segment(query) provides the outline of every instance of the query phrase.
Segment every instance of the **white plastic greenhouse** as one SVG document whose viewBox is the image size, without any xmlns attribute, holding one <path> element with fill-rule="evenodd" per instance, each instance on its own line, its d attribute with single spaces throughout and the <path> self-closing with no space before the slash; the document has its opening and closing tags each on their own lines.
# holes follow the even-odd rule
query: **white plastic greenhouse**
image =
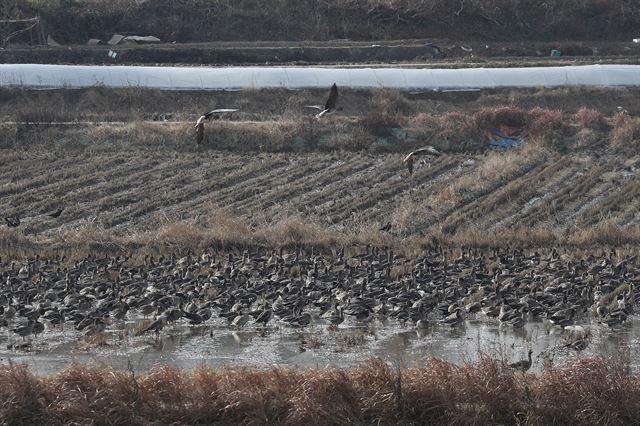
<svg viewBox="0 0 640 426">
<path fill-rule="evenodd" d="M 309 67 L 164 67 L 142 66 L 95 66 L 16 64 L 1 64 L 0 69 L 0 87 L 21 87 L 45 89 L 66 88 L 82 88 L 100 86 L 116 88 L 129 87 L 142 87 L 166 90 L 234 90 L 250 88 L 286 88 L 291 89 L 314 88 L 325 88 L 335 82 L 341 87 L 360 88 L 392 88 L 402 90 L 466 90 L 503 87 L 549 87 L 582 85 L 597 86 L 640 86 L 640 65 L 597 65 L 550 67 L 505 68 L 429 69 L 388 68 L 331 68 Z"/>
</svg>

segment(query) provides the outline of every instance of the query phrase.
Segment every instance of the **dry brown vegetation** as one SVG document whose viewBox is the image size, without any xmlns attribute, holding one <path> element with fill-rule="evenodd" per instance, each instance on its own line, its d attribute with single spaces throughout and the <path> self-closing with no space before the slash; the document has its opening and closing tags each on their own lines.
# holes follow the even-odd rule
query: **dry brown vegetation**
<svg viewBox="0 0 640 426">
<path fill-rule="evenodd" d="M 261 3 L 254 0 L 228 1 L 207 1 L 197 0 L 140 2 L 136 0 L 105 1 L 101 0 L 5 0 L 0 8 L 0 18 L 39 15 L 43 17 L 48 29 L 58 40 L 84 42 L 91 37 L 102 37 L 116 32 L 153 34 L 164 40 L 182 42 L 216 40 L 265 40 L 390 39 L 437 37 L 456 39 L 489 39 L 546 40 L 550 38 L 568 40 L 631 39 L 639 23 L 640 7 L 636 2 L 625 0 L 577 0 L 573 1 L 541 0 L 502 1 L 482 0 L 455 2 L 443 0 L 331 0 L 320 2 L 309 0 L 283 0 L 272 2 L 267 10 L 263 8 Z M 563 50 L 580 52 L 586 48 L 576 43 L 567 43 Z"/>
<path fill-rule="evenodd" d="M 448 152 L 482 151 L 486 149 L 486 134 L 503 125 L 521 128 L 523 137 L 540 142 L 546 147 L 562 152 L 576 149 L 609 147 L 629 153 L 638 153 L 640 126 L 636 117 L 614 113 L 616 104 L 622 101 L 635 106 L 633 89 L 619 94 L 597 110 L 580 106 L 581 99 L 591 94 L 589 89 L 575 92 L 564 109 L 556 109 L 555 95 L 539 102 L 539 95 L 534 93 L 507 106 L 495 103 L 495 95 L 489 92 L 470 104 L 466 99 L 431 99 L 427 96 L 411 95 L 389 90 L 361 91 L 342 95 L 347 98 L 344 114 L 329 121 L 318 122 L 295 107 L 305 98 L 312 99 L 323 95 L 320 91 L 297 93 L 293 95 L 277 91 L 249 91 L 233 98 L 228 94 L 217 93 L 212 96 L 187 94 L 184 100 L 172 93 L 135 89 L 116 90 L 121 96 L 108 100 L 115 95 L 103 89 L 90 89 L 83 91 L 64 91 L 53 93 L 5 91 L 0 115 L 13 124 L 3 124 L 0 147 L 11 148 L 56 143 L 66 147 L 100 149 L 114 145 L 177 149 L 193 149 L 194 129 L 189 125 L 197 110 L 207 110 L 213 103 L 243 108 L 227 120 L 208 123 L 204 147 L 232 151 L 267 151 L 271 152 L 341 150 L 382 152 L 405 151 L 428 143 Z M 274 98 L 281 99 L 283 108 L 265 108 Z M 535 102 L 548 106 L 527 107 Z M 168 121 L 156 121 L 157 117 L 168 117 Z M 423 109 L 439 111 L 427 113 Z"/>
<path fill-rule="evenodd" d="M 146 248 L 156 252 L 183 248 L 304 246 L 330 247 L 369 244 L 417 249 L 426 245 L 489 247 L 494 246 L 638 246 L 640 239 L 637 199 L 640 195 L 637 120 L 637 90 L 575 88 L 415 94 L 386 90 L 341 92 L 342 112 L 320 122 L 302 113 L 300 106 L 321 99 L 327 91 L 243 91 L 239 93 L 178 93 L 131 89 L 116 91 L 98 88 L 75 91 L 1 91 L 0 116 L 5 120 L 0 133 L 0 161 L 11 166 L 0 171 L 1 216 L 21 215 L 24 223 L 15 230 L 3 229 L 0 239 L 4 255 L 31 254 L 39 250 L 97 250 L 122 253 Z M 193 112 L 216 106 L 240 107 L 240 113 L 207 124 L 205 146 L 198 151 L 193 142 Z M 509 151 L 488 151 L 485 134 L 503 124 L 522 128 L 525 146 Z M 446 154 L 436 159 L 419 161 L 411 179 L 402 161 L 405 152 L 430 143 Z M 64 206 L 64 214 L 56 220 L 40 215 Z M 76 120 L 115 120 L 122 123 L 72 123 Z M 41 120 L 72 122 L 58 125 L 33 124 Z M 616 105 L 628 107 L 629 115 L 616 114 Z M 152 122 L 157 114 L 164 114 L 170 122 Z M 377 230 L 390 220 L 391 233 Z M 279 108 L 264 108 L 276 98 Z M 32 111 L 21 103 L 37 107 Z"/>
<path fill-rule="evenodd" d="M 90 367 L 74 364 L 53 376 L 45 378 L 35 377 L 25 365 L 5 364 L 0 367 L 0 418 L 3 424 L 68 424 L 89 423 L 112 424 L 346 424 L 563 424 L 567 425 L 604 424 L 633 424 L 640 415 L 640 380 L 620 358 L 579 358 L 565 366 L 546 368 L 540 376 L 516 372 L 498 360 L 482 354 L 479 361 L 458 365 L 437 359 L 428 359 L 414 367 L 400 369 L 392 368 L 381 360 L 374 359 L 349 369 L 304 370 L 283 368 L 260 370 L 245 368 L 197 369 L 189 373 L 162 366 L 142 375 L 101 367 Z"/>
</svg>

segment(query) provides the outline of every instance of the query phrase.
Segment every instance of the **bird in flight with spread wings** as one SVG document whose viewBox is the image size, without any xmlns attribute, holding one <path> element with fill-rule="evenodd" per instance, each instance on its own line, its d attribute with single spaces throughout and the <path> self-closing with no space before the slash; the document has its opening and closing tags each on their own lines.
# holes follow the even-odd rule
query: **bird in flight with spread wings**
<svg viewBox="0 0 640 426">
<path fill-rule="evenodd" d="M 238 111 L 238 109 L 215 109 L 208 112 L 203 113 L 198 119 L 195 124 L 196 136 L 196 145 L 200 145 L 204 138 L 204 121 L 209 119 L 211 117 L 218 114 L 229 113 Z"/>
<path fill-rule="evenodd" d="M 325 115 L 333 113 L 336 109 L 336 103 L 338 96 L 338 89 L 335 83 L 331 87 L 329 96 L 324 106 L 314 105 L 310 105 L 304 106 L 304 108 L 311 109 L 319 111 L 315 116 L 317 119 L 321 118 Z"/>
<path fill-rule="evenodd" d="M 441 153 L 431 146 L 425 146 L 409 153 L 404 159 L 403 162 L 405 162 L 410 175 L 412 175 L 413 171 L 413 166 L 415 157 L 421 155 L 428 155 L 439 156 Z"/>
</svg>

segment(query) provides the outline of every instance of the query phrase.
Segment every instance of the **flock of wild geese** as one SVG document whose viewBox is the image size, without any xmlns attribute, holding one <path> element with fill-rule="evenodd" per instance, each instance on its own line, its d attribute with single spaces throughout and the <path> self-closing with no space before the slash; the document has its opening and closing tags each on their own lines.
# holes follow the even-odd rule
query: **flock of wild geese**
<svg viewBox="0 0 640 426">
<path fill-rule="evenodd" d="M 23 340 L 51 329 L 72 327 L 84 334 L 99 333 L 124 322 L 148 319 L 138 333 L 157 333 L 175 323 L 195 325 L 222 322 L 232 327 L 287 327 L 299 329 L 312 325 L 324 325 L 336 330 L 345 320 L 350 324 L 365 324 L 377 321 L 394 322 L 405 327 L 427 328 L 432 326 L 457 327 L 473 316 L 484 317 L 509 327 L 520 328 L 526 321 L 537 320 L 570 330 L 581 329 L 580 322 L 595 321 L 614 329 L 626 321 L 639 296 L 640 271 L 635 256 L 620 260 L 612 253 L 574 258 L 554 250 L 544 254 L 514 249 L 480 252 L 465 250 L 454 253 L 437 247 L 411 259 L 394 254 L 392 250 L 367 247 L 358 253 L 346 254 L 344 249 L 320 254 L 312 251 L 247 251 L 227 254 L 209 250 L 198 255 L 190 252 L 184 257 L 171 256 L 156 258 L 148 256 L 137 263 L 128 258 L 89 257 L 70 263 L 65 258 L 45 259 L 37 257 L 21 263 L 1 261 L 0 326 Z M 573 343 L 575 350 L 585 344 L 583 335 Z"/>
<path fill-rule="evenodd" d="M 303 108 L 310 110 L 318 111 L 314 118 L 318 119 L 331 114 L 340 109 L 336 105 L 339 94 L 337 85 L 334 83 L 330 89 L 329 95 L 324 105 L 307 105 Z M 197 147 L 203 142 L 204 138 L 205 121 L 213 117 L 218 117 L 222 114 L 236 112 L 238 109 L 221 108 L 212 110 L 204 113 L 198 118 L 195 125 L 196 141 Z M 422 155 L 428 155 L 437 156 L 441 153 L 431 146 L 426 146 L 409 153 L 403 160 L 410 175 L 413 173 L 413 165 L 416 157 Z"/>
</svg>

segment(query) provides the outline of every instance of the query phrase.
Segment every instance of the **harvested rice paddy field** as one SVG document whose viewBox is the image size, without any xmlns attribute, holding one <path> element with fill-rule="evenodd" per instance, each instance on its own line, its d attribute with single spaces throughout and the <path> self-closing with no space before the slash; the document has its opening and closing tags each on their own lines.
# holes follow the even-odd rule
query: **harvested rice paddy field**
<svg viewBox="0 0 640 426">
<path fill-rule="evenodd" d="M 574 87 L 441 92 L 339 89 L 339 110 L 318 120 L 302 106 L 324 103 L 329 89 L 214 92 L 103 88 L 43 90 L 0 87 L 0 218 L 0 377 L 0 420 L 8 424 L 427 424 L 631 424 L 640 416 L 640 323 L 634 305 L 640 298 L 640 92 L 639 88 Z M 63 47 L 32 47 L 17 42 L 0 51 L 3 63 L 291 65 L 452 68 L 638 63 L 640 44 L 630 41 L 639 11 L 631 3 L 612 7 L 603 1 L 557 6 L 552 17 L 541 1 L 518 13 L 514 4 L 492 9 L 485 2 L 432 4 L 427 14 L 424 2 L 278 2 L 273 9 L 298 17 L 285 25 L 270 16 L 258 21 L 248 2 L 172 3 L 155 9 L 144 2 L 118 2 L 107 15 L 98 1 L 89 15 L 83 1 L 68 7 L 15 1 L 0 14 L 39 12 Z M 85 38 L 132 32 L 143 14 L 146 31 L 162 37 L 161 45 L 86 46 Z M 202 144 L 196 145 L 195 120 L 214 107 L 238 109 L 206 122 Z M 404 159 L 411 150 L 432 145 L 441 155 L 416 157 L 411 174 Z M 520 145 L 501 149 L 489 146 L 499 131 L 512 133 Z M 494 25 L 517 22 L 510 36 L 496 34 Z M 588 25 L 572 26 L 574 11 L 587 19 Z M 250 21 L 265 40 L 242 31 Z M 74 19 L 76 31 L 68 30 L 64 19 Z M 119 52 L 117 62 L 105 55 L 110 49 Z M 176 24 L 188 18 L 194 28 Z M 310 29 L 303 38 L 297 25 Z"/>
</svg>

